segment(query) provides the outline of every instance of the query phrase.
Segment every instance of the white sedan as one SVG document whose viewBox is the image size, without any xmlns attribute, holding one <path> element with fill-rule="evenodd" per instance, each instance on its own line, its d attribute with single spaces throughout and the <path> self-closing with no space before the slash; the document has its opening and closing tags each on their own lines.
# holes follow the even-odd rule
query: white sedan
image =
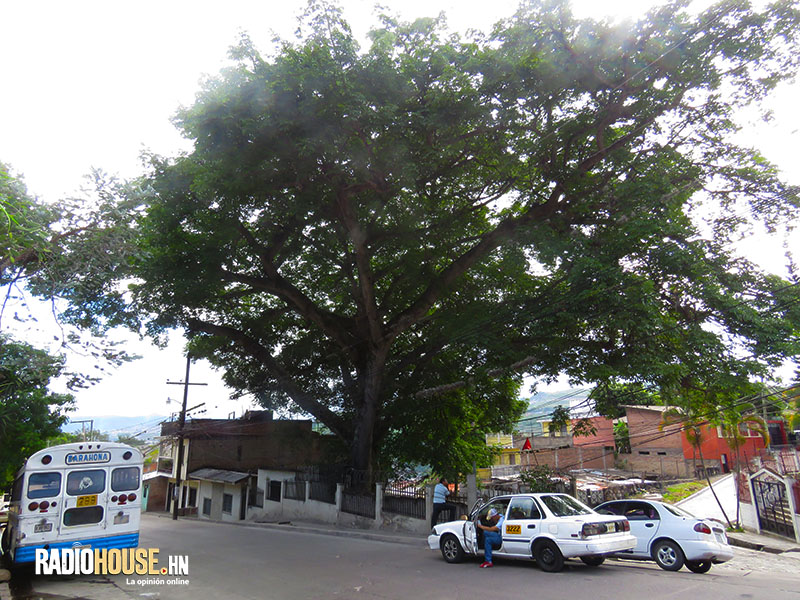
<svg viewBox="0 0 800 600">
<path fill-rule="evenodd" d="M 427 539 L 431 550 L 440 550 L 445 560 L 450 563 L 461 562 L 466 555 L 476 556 L 483 552 L 483 531 L 475 526 L 476 520 L 485 518 L 490 509 L 496 509 L 505 519 L 502 526 L 502 546 L 493 553 L 498 556 L 534 559 L 542 570 L 550 572 L 562 570 L 565 558 L 577 557 L 590 566 L 599 566 L 607 555 L 632 549 L 637 540 L 630 534 L 627 518 L 601 515 L 567 494 L 516 494 L 492 498 L 488 503 L 473 509 L 469 519 L 450 522 L 436 525 Z"/>
<path fill-rule="evenodd" d="M 616 554 L 619 558 L 652 559 L 663 569 L 670 571 L 678 571 L 684 564 L 691 572 L 704 573 L 710 569 L 712 564 L 725 562 L 733 558 L 733 552 L 729 544 L 723 527 L 718 521 L 697 518 L 680 508 L 663 502 L 647 500 L 619 500 L 604 503 L 594 508 L 599 512 L 613 516 L 624 516 L 629 520 L 632 534 L 636 537 L 637 543 L 634 549 Z"/>
</svg>

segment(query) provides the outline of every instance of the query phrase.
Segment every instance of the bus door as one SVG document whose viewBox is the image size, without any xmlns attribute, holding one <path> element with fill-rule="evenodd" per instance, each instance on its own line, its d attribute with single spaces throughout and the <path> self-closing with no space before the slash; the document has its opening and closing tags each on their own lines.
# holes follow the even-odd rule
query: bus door
<svg viewBox="0 0 800 600">
<path fill-rule="evenodd" d="M 16 517 L 16 526 L 23 542 L 26 545 L 50 541 L 58 534 L 64 504 L 62 492 L 63 482 L 63 471 L 55 469 L 51 471 L 35 471 L 29 472 L 23 481 L 23 487 Z"/>
<path fill-rule="evenodd" d="M 108 474 L 106 468 L 88 466 L 82 469 L 67 470 L 61 533 L 65 538 L 90 537 L 86 533 L 87 526 L 93 526 L 98 529 L 106 529 L 106 508 L 109 500 L 108 487 Z M 103 531 L 98 531 L 98 535 L 104 535 Z"/>
<path fill-rule="evenodd" d="M 141 482 L 141 466 L 120 466 L 109 468 L 110 474 L 110 480 L 108 496 L 107 512 L 105 518 L 106 535 L 122 534 L 132 531 L 138 531 L 140 522 L 140 515 L 142 503 Z"/>
</svg>

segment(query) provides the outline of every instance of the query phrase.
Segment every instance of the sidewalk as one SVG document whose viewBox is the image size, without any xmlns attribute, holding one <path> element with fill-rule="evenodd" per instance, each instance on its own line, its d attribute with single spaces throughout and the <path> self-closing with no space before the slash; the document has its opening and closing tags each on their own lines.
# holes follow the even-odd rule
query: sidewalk
<svg viewBox="0 0 800 600">
<path fill-rule="evenodd" d="M 427 534 L 422 534 L 404 531 L 394 531 L 371 529 L 361 529 L 309 521 L 290 520 L 284 521 L 219 521 L 207 519 L 199 519 L 195 517 L 181 517 L 182 520 L 188 519 L 211 524 L 220 524 L 244 527 L 255 527 L 297 532 L 318 534 L 343 537 L 344 536 L 377 541 L 410 545 L 422 547 L 427 547 Z M 167 513 L 143 513 L 147 515 L 162 518 L 172 518 Z"/>
<path fill-rule="evenodd" d="M 728 532 L 727 535 L 730 545 L 776 554 L 791 553 L 795 557 L 800 558 L 800 546 L 794 541 L 787 538 L 782 538 L 770 535 L 758 534 L 751 532 Z"/>
<path fill-rule="evenodd" d="M 777 554 L 788 552 L 794 552 L 800 559 L 800 546 L 793 540 L 767 534 L 757 534 L 750 531 L 744 532 L 728 532 L 727 535 L 730 545 Z M 723 522 L 725 519 L 710 488 L 707 487 L 676 503 L 676 505 L 699 517 L 711 517 Z M 736 514 L 736 497 L 734 476 L 730 474 L 719 478 L 712 482 L 713 487 L 728 516 Z"/>
</svg>

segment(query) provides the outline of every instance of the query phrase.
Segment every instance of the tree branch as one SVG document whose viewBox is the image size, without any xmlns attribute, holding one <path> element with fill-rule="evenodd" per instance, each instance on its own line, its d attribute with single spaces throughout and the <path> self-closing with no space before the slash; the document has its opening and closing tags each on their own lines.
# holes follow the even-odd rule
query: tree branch
<svg viewBox="0 0 800 600">
<path fill-rule="evenodd" d="M 228 339 L 234 342 L 249 355 L 261 362 L 277 381 L 282 390 L 302 409 L 317 418 L 342 439 L 348 439 L 349 428 L 344 419 L 303 391 L 294 383 L 285 369 L 277 362 L 268 349 L 240 330 L 229 326 L 219 325 L 192 318 L 187 320 L 187 326 L 190 331 L 205 333 Z"/>
</svg>

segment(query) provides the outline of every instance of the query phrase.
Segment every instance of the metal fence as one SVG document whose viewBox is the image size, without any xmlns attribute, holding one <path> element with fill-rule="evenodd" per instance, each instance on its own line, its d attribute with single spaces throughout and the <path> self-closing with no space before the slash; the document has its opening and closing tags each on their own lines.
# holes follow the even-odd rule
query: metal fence
<svg viewBox="0 0 800 600">
<path fill-rule="evenodd" d="M 343 490 L 341 502 L 341 511 L 373 519 L 375 518 L 375 495 L 366 495 L 362 493 L 354 493 Z"/>
<path fill-rule="evenodd" d="M 306 498 L 305 493 L 305 489 L 306 483 L 303 481 L 298 481 L 286 480 L 284 483 L 284 498 L 300 501 L 305 501 Z"/>
<path fill-rule="evenodd" d="M 323 481 L 311 481 L 310 484 L 309 499 L 324 502 L 330 504 L 336 504 L 336 490 L 337 484 Z"/>
<path fill-rule="evenodd" d="M 383 510 L 386 512 L 397 514 L 414 518 L 425 519 L 426 506 L 425 501 L 426 496 L 424 487 L 413 485 L 405 485 L 397 483 L 389 483 L 384 487 L 383 496 Z"/>
</svg>

